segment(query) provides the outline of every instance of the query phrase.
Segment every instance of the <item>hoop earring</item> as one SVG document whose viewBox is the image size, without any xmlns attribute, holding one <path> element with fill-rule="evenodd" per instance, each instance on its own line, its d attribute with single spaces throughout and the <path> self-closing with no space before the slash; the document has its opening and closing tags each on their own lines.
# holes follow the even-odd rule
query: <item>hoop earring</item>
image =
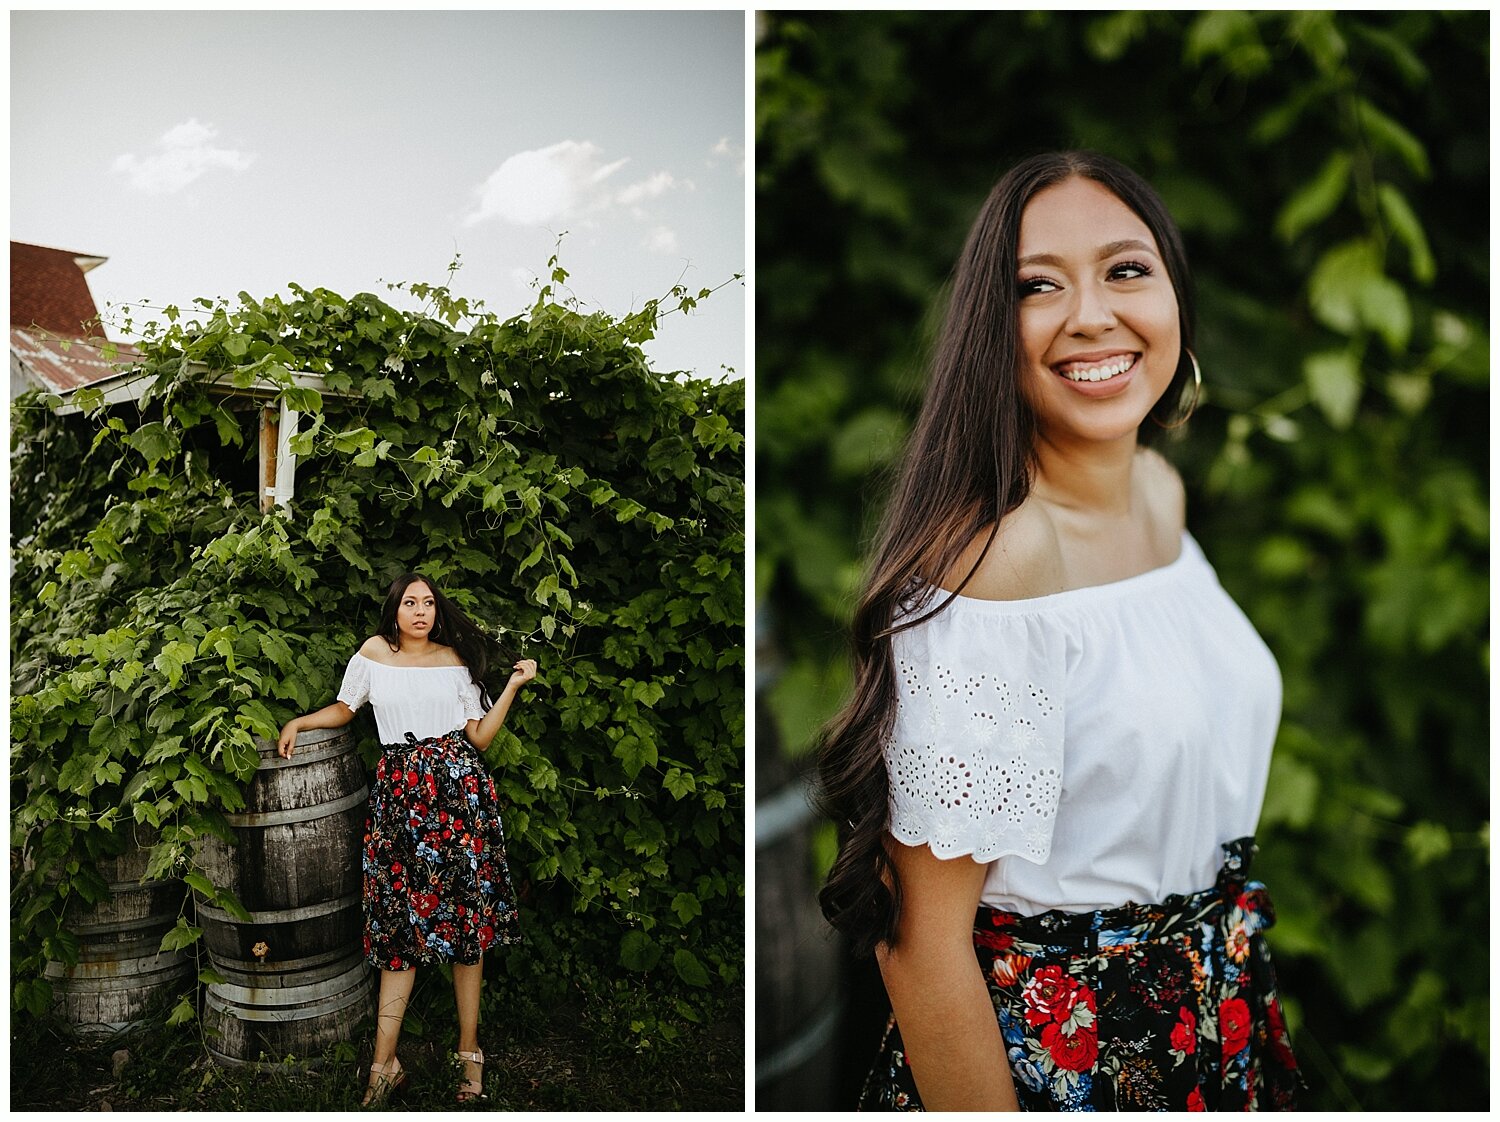
<svg viewBox="0 0 1500 1122">
<path fill-rule="evenodd" d="M 1186 411 L 1176 420 L 1169 424 L 1163 424 L 1153 415 L 1151 420 L 1164 430 L 1173 430 L 1184 426 L 1195 411 L 1199 403 L 1202 383 L 1201 372 L 1198 361 L 1192 350 L 1185 350 L 1193 368 L 1194 382 L 1192 400 Z"/>
</svg>

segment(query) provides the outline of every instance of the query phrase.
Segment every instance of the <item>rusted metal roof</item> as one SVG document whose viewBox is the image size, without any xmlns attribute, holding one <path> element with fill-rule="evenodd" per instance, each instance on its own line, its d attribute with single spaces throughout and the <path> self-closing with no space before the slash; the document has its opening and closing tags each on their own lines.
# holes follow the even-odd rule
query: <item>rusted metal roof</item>
<svg viewBox="0 0 1500 1122">
<path fill-rule="evenodd" d="M 109 377 L 140 358 L 140 352 L 130 344 L 109 342 L 101 337 L 89 339 L 64 337 L 45 331 L 11 326 L 11 357 L 13 368 L 19 365 L 21 374 L 32 383 L 59 394 L 69 394 L 74 390 Z"/>
</svg>

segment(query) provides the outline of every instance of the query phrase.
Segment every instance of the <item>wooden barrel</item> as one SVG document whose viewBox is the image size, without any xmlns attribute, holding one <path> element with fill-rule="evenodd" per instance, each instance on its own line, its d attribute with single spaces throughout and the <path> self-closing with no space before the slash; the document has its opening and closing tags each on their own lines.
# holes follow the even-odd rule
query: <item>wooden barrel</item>
<svg viewBox="0 0 1500 1122">
<path fill-rule="evenodd" d="M 810 805 L 808 780 L 781 756 L 774 733 L 775 725 L 762 691 L 757 690 L 757 791 L 771 793 L 757 799 L 755 827 L 756 895 L 756 1028 L 755 1103 L 760 1110 L 827 1110 L 852 1105 L 837 1099 L 839 1069 L 838 1036 L 842 1006 L 840 948 L 819 910 L 811 837 L 818 820 Z"/>
<path fill-rule="evenodd" d="M 359 1024 L 371 1011 L 374 973 L 358 951 L 332 962 L 293 971 L 233 972 L 227 982 L 210 984 L 205 997 L 203 1019 L 208 1032 L 208 1050 L 216 1061 L 227 1066 L 262 1068 L 281 1067 L 280 1058 L 291 1057 L 309 1067 L 316 1066 L 329 1045 L 352 1038 Z"/>
<path fill-rule="evenodd" d="M 70 968 L 54 962 L 47 963 L 44 973 L 54 986 L 56 1010 L 72 1031 L 81 1036 L 102 1036 L 121 1031 L 146 1019 L 149 1009 L 192 988 L 195 971 L 191 956 L 183 951 L 159 951 L 161 937 L 174 926 L 186 900 L 186 887 L 179 879 L 143 882 L 153 836 L 143 836 L 139 845 L 133 837 L 121 856 L 97 860 L 98 871 L 109 883 L 109 896 L 91 908 L 77 900 L 70 904 L 64 923 L 79 942 L 79 962 Z"/>
<path fill-rule="evenodd" d="M 210 1054 L 232 1067 L 293 1058 L 311 1062 L 331 1043 L 352 1038 L 355 1025 L 372 1008 L 374 975 L 362 958 L 361 847 L 368 794 L 364 767 L 348 729 L 308 731 L 300 734 L 292 760 L 280 759 L 272 742 L 259 741 L 260 767 L 247 792 L 245 810 L 226 815 L 238 842 L 231 847 L 211 838 L 200 843 L 196 857 L 214 884 L 231 889 L 252 918 L 240 921 L 199 896 L 198 921 L 212 966 L 226 981 L 210 983 L 204 1006 L 204 1022 L 210 1029 Z"/>
</svg>

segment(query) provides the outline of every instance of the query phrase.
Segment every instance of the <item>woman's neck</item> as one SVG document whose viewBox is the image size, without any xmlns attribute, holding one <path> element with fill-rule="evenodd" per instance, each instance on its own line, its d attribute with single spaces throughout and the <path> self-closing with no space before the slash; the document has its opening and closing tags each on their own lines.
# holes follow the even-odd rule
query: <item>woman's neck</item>
<svg viewBox="0 0 1500 1122">
<path fill-rule="evenodd" d="M 416 658 L 421 658 L 432 653 L 439 646 L 425 636 L 415 637 L 398 631 L 398 653 Z"/>
<path fill-rule="evenodd" d="M 1031 490 L 1033 495 L 1052 506 L 1075 514 L 1113 518 L 1129 517 L 1135 510 L 1134 466 L 1137 443 L 1133 432 L 1126 438 L 1108 443 L 1092 442 L 1054 443 L 1043 436 L 1038 438 L 1035 454 L 1036 467 Z"/>
</svg>

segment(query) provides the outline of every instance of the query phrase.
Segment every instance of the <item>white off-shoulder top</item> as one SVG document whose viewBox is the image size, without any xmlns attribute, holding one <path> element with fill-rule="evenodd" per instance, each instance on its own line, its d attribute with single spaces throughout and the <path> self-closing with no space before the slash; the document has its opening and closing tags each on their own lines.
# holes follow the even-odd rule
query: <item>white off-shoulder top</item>
<svg viewBox="0 0 1500 1122">
<path fill-rule="evenodd" d="M 485 713 L 479 689 L 465 666 L 404 667 L 380 663 L 356 653 L 349 663 L 336 699 L 356 711 L 368 700 L 373 706 L 381 744 L 404 744 L 408 731 L 420 740 L 462 729 L 468 719 L 481 719 Z"/>
<path fill-rule="evenodd" d="M 884 752 L 889 778 L 889 830 L 903 844 L 927 844 L 940 859 L 966 855 L 989 865 L 981 899 L 987 905 L 1029 916 L 1055 909 L 1087 912 L 1211 887 L 1223 858 L 1220 844 L 1253 834 L 1260 812 L 1281 705 L 1281 677 L 1271 652 L 1224 590 L 1196 542 L 1184 532 L 1179 557 L 1162 568 L 1116 582 L 1025 600 L 995 601 L 958 597 L 936 617 L 892 637 L 900 700 L 893 735 Z"/>
</svg>

